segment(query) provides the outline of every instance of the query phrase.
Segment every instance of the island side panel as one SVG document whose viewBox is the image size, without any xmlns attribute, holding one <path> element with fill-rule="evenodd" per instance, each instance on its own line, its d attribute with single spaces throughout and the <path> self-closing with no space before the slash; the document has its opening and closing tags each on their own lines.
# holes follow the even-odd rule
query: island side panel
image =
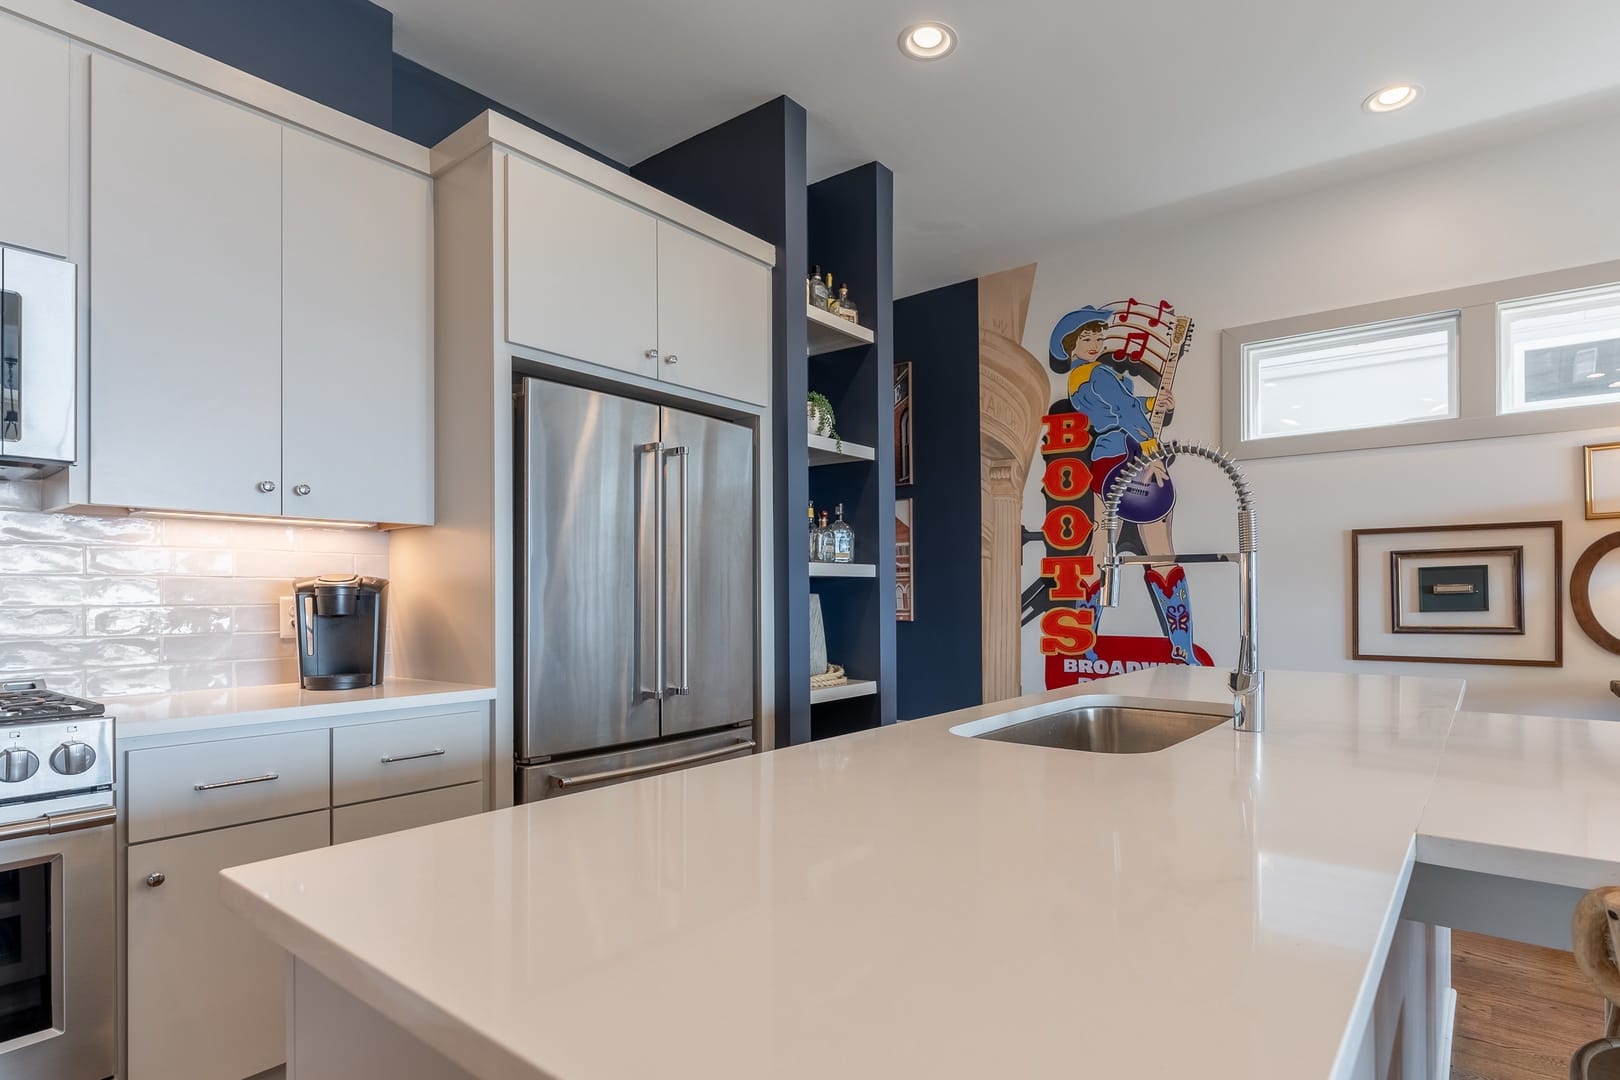
<svg viewBox="0 0 1620 1080">
<path fill-rule="evenodd" d="M 353 1080 L 357 1077 L 387 1077 L 391 1080 L 473 1080 L 473 1076 L 383 1015 L 337 986 L 303 961 L 289 958 L 287 1080 Z"/>
</svg>

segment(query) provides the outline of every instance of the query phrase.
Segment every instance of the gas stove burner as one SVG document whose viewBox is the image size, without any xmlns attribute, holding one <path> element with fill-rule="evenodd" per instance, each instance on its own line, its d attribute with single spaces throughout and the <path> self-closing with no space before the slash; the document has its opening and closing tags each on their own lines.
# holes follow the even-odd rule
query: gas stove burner
<svg viewBox="0 0 1620 1080">
<path fill-rule="evenodd" d="M 104 712 L 104 705 L 49 690 L 43 679 L 21 681 L 0 682 L 0 721 L 13 722 L 48 721 L 101 716 Z"/>
</svg>

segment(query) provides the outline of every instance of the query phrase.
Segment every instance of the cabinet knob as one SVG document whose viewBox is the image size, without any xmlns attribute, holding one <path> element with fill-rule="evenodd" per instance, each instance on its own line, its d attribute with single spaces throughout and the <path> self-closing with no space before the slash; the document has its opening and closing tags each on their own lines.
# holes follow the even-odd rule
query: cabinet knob
<svg viewBox="0 0 1620 1080">
<path fill-rule="evenodd" d="M 669 354 L 663 358 L 665 363 L 668 364 L 673 365 L 678 363 L 678 356 L 675 354 Z"/>
<path fill-rule="evenodd" d="M 265 480 L 257 483 L 257 489 L 262 493 L 273 493 L 276 489 L 276 485 L 274 481 L 269 480 Z"/>
<path fill-rule="evenodd" d="M 155 872 L 150 874 L 145 878 L 145 882 L 148 887 L 155 888 L 164 884 L 166 880 L 166 875 L 162 872 Z"/>
<path fill-rule="evenodd" d="M 311 486 L 307 484 L 298 484 L 293 489 L 293 493 L 297 496 L 308 496 L 311 492 Z"/>
<path fill-rule="evenodd" d="M 660 353 L 658 349 L 654 348 L 645 351 L 644 356 L 650 360 L 655 360 L 659 359 Z"/>
</svg>

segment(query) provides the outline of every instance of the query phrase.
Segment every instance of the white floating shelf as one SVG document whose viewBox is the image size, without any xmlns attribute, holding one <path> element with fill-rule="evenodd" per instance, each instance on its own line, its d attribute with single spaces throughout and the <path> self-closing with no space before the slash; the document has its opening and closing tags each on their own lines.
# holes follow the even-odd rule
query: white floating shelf
<svg viewBox="0 0 1620 1080">
<path fill-rule="evenodd" d="M 817 577 L 876 578 L 877 569 L 876 564 L 819 562 L 813 561 L 809 563 L 809 574 L 812 578 Z"/>
<path fill-rule="evenodd" d="M 876 695 L 878 691 L 877 682 L 869 680 L 852 680 L 844 685 L 811 690 L 810 699 L 812 705 L 832 701 Z"/>
<path fill-rule="evenodd" d="M 875 461 L 875 450 L 871 447 L 845 440 L 840 444 L 834 439 L 812 434 L 808 436 L 809 466 L 814 466 L 838 464 L 860 461 Z"/>
<path fill-rule="evenodd" d="M 827 311 L 807 305 L 807 325 L 808 355 L 813 356 L 858 346 L 872 344 L 876 338 L 872 330 L 839 317 Z"/>
</svg>

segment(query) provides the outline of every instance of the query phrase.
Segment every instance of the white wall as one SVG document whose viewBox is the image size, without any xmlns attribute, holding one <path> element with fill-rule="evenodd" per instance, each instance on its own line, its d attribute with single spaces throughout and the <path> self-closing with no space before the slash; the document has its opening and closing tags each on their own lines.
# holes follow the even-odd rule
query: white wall
<svg viewBox="0 0 1620 1080">
<path fill-rule="evenodd" d="M 1136 222 L 1080 242 L 1039 262 L 1025 346 L 1042 358 L 1054 321 L 1076 306 L 1124 299 L 1169 300 L 1196 323 L 1194 343 L 1175 381 L 1177 409 L 1169 434 L 1183 440 L 1220 441 L 1219 335 L 1224 328 L 1620 258 L 1620 120 L 1560 131 L 1175 227 Z M 1356 527 L 1543 519 L 1564 520 L 1564 588 L 1577 555 L 1612 526 L 1583 520 L 1582 444 L 1617 438 L 1609 430 L 1258 461 L 1247 465 L 1260 505 L 1262 660 L 1271 668 L 1404 672 L 1467 679 L 1469 708 L 1620 719 L 1620 702 L 1607 687 L 1620 674 L 1620 659 L 1590 643 L 1565 610 L 1565 666 L 1547 669 L 1350 662 L 1348 611 L 1349 531 Z M 1235 649 L 1235 574 L 1212 565 L 1191 572 L 1196 638 L 1224 665 Z M 1175 540 L 1182 551 L 1228 549 L 1234 534 L 1232 504 L 1212 481 L 1178 503 Z M 1142 587 L 1132 583 L 1104 622 L 1107 633 L 1157 631 Z M 1039 689 L 1038 659 L 1025 641 L 1025 689 Z M 1026 526 L 1038 527 L 1038 512 L 1026 508 Z M 1612 624 L 1620 632 L 1619 589 Z M 1188 461 L 1178 473 L 1208 468 Z"/>
</svg>

